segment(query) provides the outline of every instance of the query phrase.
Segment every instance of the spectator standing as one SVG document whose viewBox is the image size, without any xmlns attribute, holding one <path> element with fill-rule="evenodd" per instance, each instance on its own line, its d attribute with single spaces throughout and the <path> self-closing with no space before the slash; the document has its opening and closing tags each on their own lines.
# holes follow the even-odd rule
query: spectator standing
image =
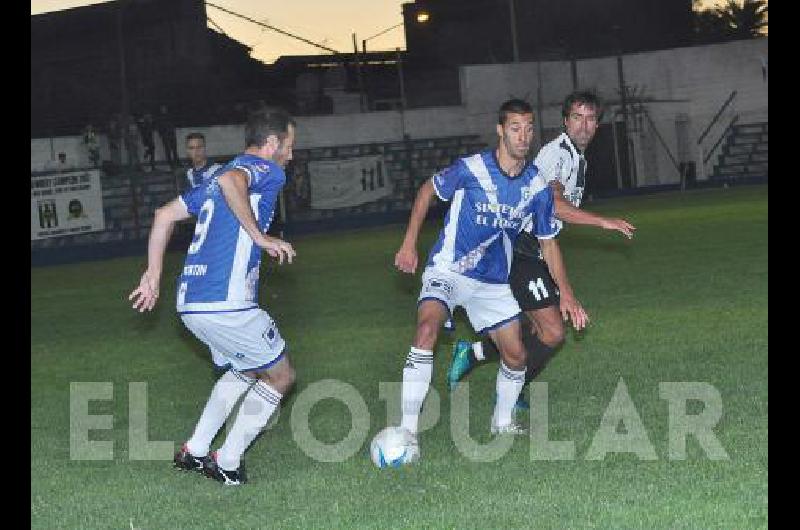
<svg viewBox="0 0 800 530">
<path fill-rule="evenodd" d="M 156 171 L 155 162 L 154 124 L 152 114 L 146 112 L 137 122 L 137 124 L 142 143 L 144 147 L 144 159 L 145 163 L 149 162 L 152 171 Z"/>
<path fill-rule="evenodd" d="M 175 126 L 170 116 L 166 105 L 161 105 L 160 110 L 155 120 L 155 127 L 163 143 L 166 159 L 173 170 L 178 166 L 177 141 Z"/>
<path fill-rule="evenodd" d="M 84 145 L 87 150 L 89 160 L 94 168 L 98 167 L 100 158 L 99 145 L 97 134 L 92 124 L 88 124 L 84 130 L 83 135 L 83 141 Z"/>
</svg>

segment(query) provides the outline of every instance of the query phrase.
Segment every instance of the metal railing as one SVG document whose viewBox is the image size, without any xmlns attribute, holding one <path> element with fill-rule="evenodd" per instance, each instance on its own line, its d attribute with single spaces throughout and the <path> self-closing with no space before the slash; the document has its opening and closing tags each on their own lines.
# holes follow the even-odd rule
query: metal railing
<svg viewBox="0 0 800 530">
<path fill-rule="evenodd" d="M 706 179 L 706 163 L 712 156 L 739 118 L 738 114 L 735 114 L 729 123 L 711 149 L 705 150 L 703 145 L 704 141 L 711 131 L 714 126 L 718 123 L 723 114 L 733 102 L 737 95 L 737 90 L 733 90 L 721 106 L 697 140 L 699 168 L 699 178 Z"/>
<path fill-rule="evenodd" d="M 704 166 L 714 153 L 717 148 L 728 135 L 737 121 L 738 121 L 740 117 L 737 113 L 731 120 L 711 149 L 707 153 L 703 161 Z"/>
</svg>

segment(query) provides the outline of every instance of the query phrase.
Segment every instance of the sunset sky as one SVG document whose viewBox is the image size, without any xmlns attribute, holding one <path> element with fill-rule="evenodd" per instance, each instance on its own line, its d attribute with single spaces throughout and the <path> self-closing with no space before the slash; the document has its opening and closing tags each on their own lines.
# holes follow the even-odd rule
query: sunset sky
<svg viewBox="0 0 800 530">
<path fill-rule="evenodd" d="M 352 33 L 356 32 L 360 48 L 362 39 L 374 35 L 389 27 L 402 22 L 401 7 L 403 0 L 296 0 L 289 2 L 282 0 L 213 0 L 211 3 L 260 21 L 342 52 L 352 52 Z M 207 6 L 206 10 L 208 17 L 224 30 L 227 35 L 252 48 L 252 57 L 269 63 L 283 55 L 307 55 L 326 52 L 310 45 Z M 81 0 L 31 0 L 31 15 L 36 14 L 103 2 Z M 402 25 L 366 43 L 369 50 L 406 48 Z"/>
<path fill-rule="evenodd" d="M 402 21 L 401 5 L 412 0 L 296 0 L 289 2 L 282 0 L 213 0 L 211 3 L 260 21 L 342 52 L 353 51 L 352 33 L 356 33 L 360 48 L 361 39 L 374 35 Z M 207 6 L 207 14 L 227 35 L 252 48 L 252 57 L 270 63 L 282 55 L 307 55 L 325 52 L 310 45 Z M 99 3 L 107 0 L 96 1 L 76 0 L 31 0 L 31 15 Z M 406 48 L 403 27 L 398 27 L 366 43 L 369 50 L 391 50 L 397 47 Z M 701 4 L 709 6 L 719 3 L 719 0 L 704 0 Z"/>
</svg>

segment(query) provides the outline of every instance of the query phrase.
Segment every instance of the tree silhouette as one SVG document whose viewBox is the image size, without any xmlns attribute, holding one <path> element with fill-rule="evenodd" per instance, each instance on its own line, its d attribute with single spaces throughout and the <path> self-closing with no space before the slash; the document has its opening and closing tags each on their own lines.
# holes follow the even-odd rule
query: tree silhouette
<svg viewBox="0 0 800 530">
<path fill-rule="evenodd" d="M 710 9 L 694 11 L 694 29 L 697 39 L 701 42 L 716 42 L 740 39 L 748 39 L 766 36 L 768 28 L 768 0 L 726 0 L 723 4 Z M 699 2 L 695 1 L 693 6 L 698 7 Z"/>
</svg>

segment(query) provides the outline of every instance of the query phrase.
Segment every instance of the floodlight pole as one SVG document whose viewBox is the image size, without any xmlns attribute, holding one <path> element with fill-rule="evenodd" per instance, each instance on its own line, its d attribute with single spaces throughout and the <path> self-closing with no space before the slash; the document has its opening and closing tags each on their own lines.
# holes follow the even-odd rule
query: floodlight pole
<svg viewBox="0 0 800 530">
<path fill-rule="evenodd" d="M 402 59 L 401 50 L 398 46 L 396 49 L 396 61 L 398 72 L 400 94 L 401 104 L 401 109 L 405 110 L 407 105 L 406 101 L 406 97 L 404 83 L 403 74 Z"/>
<path fill-rule="evenodd" d="M 361 62 L 358 51 L 356 33 L 352 33 L 352 37 L 354 49 L 354 58 L 356 63 L 357 73 L 359 88 L 359 93 L 360 111 L 363 112 L 365 111 L 365 103 L 364 86 Z"/>
<path fill-rule="evenodd" d="M 623 120 L 622 134 L 621 143 L 626 154 L 628 167 L 626 169 L 628 175 L 631 188 L 637 188 L 635 172 L 631 170 L 632 161 L 628 133 L 628 115 L 627 92 L 624 76 L 623 57 L 624 50 L 621 37 L 620 28 L 616 27 L 617 36 L 619 49 L 617 57 L 617 64 L 621 109 Z"/>
<path fill-rule="evenodd" d="M 510 20 L 511 34 L 512 40 L 513 62 L 519 62 L 519 55 L 517 35 L 517 28 L 515 10 L 515 0 L 508 0 Z"/>
<path fill-rule="evenodd" d="M 121 110 L 124 120 L 128 113 L 128 97 L 127 92 L 125 51 L 123 27 L 123 11 L 126 4 L 125 0 L 117 3 L 116 23 L 118 42 L 118 49 L 120 68 L 120 88 Z"/>
</svg>

